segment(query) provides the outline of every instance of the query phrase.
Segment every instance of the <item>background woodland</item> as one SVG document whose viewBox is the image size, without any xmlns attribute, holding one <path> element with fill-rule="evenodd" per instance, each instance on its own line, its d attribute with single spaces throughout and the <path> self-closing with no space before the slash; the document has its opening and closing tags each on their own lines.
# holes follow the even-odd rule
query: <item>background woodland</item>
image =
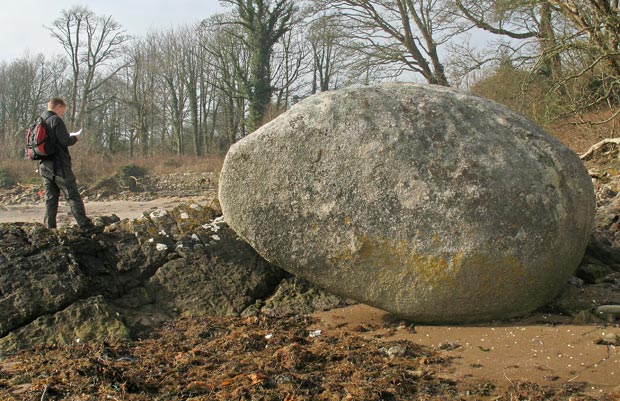
<svg viewBox="0 0 620 401">
<path fill-rule="evenodd" d="M 223 0 L 228 12 L 214 15 L 196 24 L 152 31 L 144 37 L 131 37 L 112 15 L 98 15 L 79 5 L 63 11 L 45 27 L 58 43 L 57 56 L 28 55 L 0 64 L 0 159 L 4 164 L 23 159 L 23 135 L 30 122 L 43 110 L 48 99 L 59 94 L 70 104 L 65 120 L 70 129 L 84 129 L 81 153 L 102 161 L 120 158 L 126 160 L 176 155 L 198 157 L 224 154 L 230 145 L 311 94 L 349 86 L 391 81 L 415 81 L 456 87 L 483 95 L 505 104 L 545 126 L 580 127 L 585 131 L 600 127 L 600 136 L 616 137 L 620 100 L 620 13 L 617 0 L 314 0 Z"/>
</svg>

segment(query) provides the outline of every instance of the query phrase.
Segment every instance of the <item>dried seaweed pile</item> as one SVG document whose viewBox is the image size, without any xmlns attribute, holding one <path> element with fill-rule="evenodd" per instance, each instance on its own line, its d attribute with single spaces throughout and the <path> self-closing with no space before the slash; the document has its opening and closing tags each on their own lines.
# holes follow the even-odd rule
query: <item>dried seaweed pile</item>
<svg viewBox="0 0 620 401">
<path fill-rule="evenodd" d="M 495 392 L 495 386 L 488 383 L 464 391 L 453 382 L 440 378 L 438 372 L 449 367 L 449 361 L 433 351 L 407 341 L 389 342 L 384 339 L 368 339 L 356 333 L 344 333 L 338 336 L 327 335 L 311 330 L 312 322 L 302 317 L 258 319 L 208 317 L 199 319 L 182 317 L 140 341 L 121 344 L 77 344 L 59 349 L 41 349 L 0 360 L 0 400 L 281 400 L 290 401 L 313 400 L 415 400 L 488 399 L 563 399 L 572 394 L 579 394 L 582 388 L 541 389 L 535 385 L 517 384 L 506 393 L 487 398 Z M 591 399 L 577 396 L 570 399 Z"/>
</svg>

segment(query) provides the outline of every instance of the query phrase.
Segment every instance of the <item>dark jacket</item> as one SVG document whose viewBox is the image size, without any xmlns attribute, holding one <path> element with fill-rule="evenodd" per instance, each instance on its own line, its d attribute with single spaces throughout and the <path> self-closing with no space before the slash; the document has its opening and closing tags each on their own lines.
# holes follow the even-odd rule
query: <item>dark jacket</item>
<svg viewBox="0 0 620 401">
<path fill-rule="evenodd" d="M 70 136 L 64 122 L 56 113 L 48 110 L 41 115 L 48 127 L 50 132 L 48 133 L 55 145 L 55 153 L 48 158 L 41 160 L 39 167 L 39 173 L 44 177 L 51 179 L 55 176 L 60 176 L 67 180 L 75 180 L 75 176 L 72 170 L 72 165 L 71 158 L 68 147 L 74 145 L 78 139 Z"/>
</svg>

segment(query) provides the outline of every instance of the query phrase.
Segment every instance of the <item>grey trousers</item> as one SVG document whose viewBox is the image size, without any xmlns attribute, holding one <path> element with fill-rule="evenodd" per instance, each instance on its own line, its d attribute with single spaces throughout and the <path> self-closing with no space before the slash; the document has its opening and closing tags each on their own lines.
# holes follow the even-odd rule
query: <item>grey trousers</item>
<svg viewBox="0 0 620 401">
<path fill-rule="evenodd" d="M 61 192 L 69 204 L 73 215 L 79 227 L 84 228 L 93 225 L 92 221 L 86 216 L 84 204 L 80 194 L 75 180 L 66 180 L 60 176 L 55 176 L 51 179 L 43 176 L 43 180 L 45 191 L 45 207 L 44 224 L 49 228 L 56 228 L 57 223 L 56 220 L 58 209 L 59 198 Z"/>
</svg>

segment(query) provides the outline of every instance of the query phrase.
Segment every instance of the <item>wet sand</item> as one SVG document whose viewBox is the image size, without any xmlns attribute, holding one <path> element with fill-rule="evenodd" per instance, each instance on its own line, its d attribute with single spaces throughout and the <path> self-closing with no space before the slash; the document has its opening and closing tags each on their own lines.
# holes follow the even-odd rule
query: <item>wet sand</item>
<svg viewBox="0 0 620 401">
<path fill-rule="evenodd" d="M 320 321 L 312 327 L 332 334 L 342 331 L 363 332 L 365 336 L 384 339 L 388 341 L 407 340 L 439 351 L 454 359 L 441 375 L 446 378 L 464 384 L 491 382 L 497 386 L 505 385 L 506 388 L 516 381 L 526 381 L 558 387 L 565 383 L 576 382 L 588 382 L 588 393 L 593 396 L 620 391 L 620 347 L 595 344 L 607 333 L 614 333 L 620 336 L 620 328 L 616 325 L 606 327 L 599 325 L 575 325 L 570 323 L 570 318 L 553 315 L 535 315 L 514 322 L 468 326 L 417 326 L 413 329 L 407 327 L 405 323 L 390 322 L 391 314 L 365 305 L 355 305 L 350 307 L 314 314 Z"/>
</svg>

